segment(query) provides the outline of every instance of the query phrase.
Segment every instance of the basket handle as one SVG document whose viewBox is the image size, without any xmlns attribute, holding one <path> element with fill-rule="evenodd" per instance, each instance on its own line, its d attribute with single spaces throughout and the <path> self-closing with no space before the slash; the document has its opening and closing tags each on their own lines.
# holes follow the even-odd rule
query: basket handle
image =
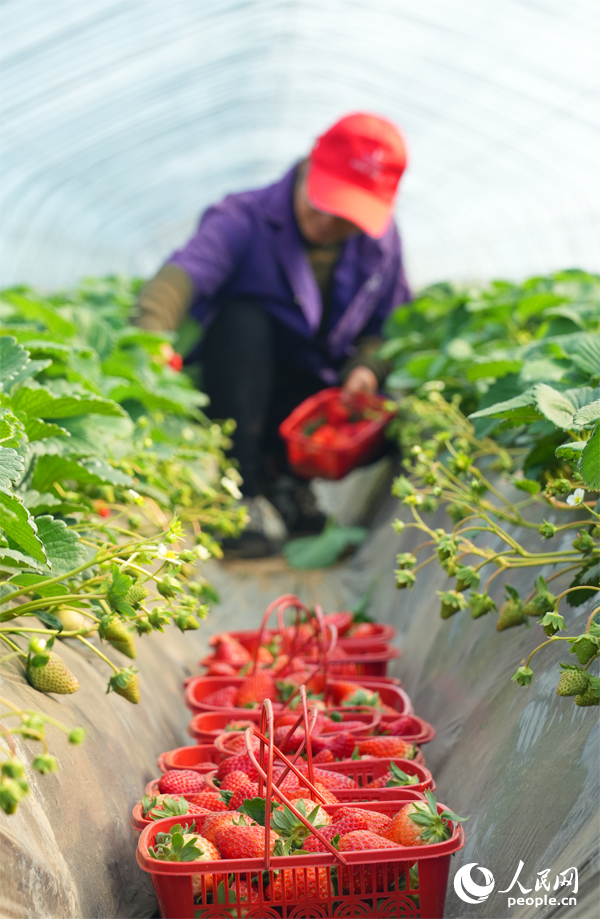
<svg viewBox="0 0 600 919">
<path fill-rule="evenodd" d="M 264 866 L 266 871 L 270 869 L 270 835 L 271 831 L 270 822 L 272 794 L 274 790 L 273 783 L 273 762 L 275 751 L 280 759 L 291 769 L 313 794 L 320 798 L 318 791 L 313 786 L 279 749 L 274 746 L 274 720 L 272 704 L 269 699 L 264 699 L 261 720 L 261 731 L 251 727 L 246 729 L 245 735 L 247 752 L 259 775 L 259 795 L 261 794 L 263 779 L 266 783 L 265 810 L 265 851 Z M 346 864 L 346 859 L 292 804 L 280 788 L 276 788 L 276 796 L 321 842 L 335 857 L 341 864 Z M 261 743 L 259 756 L 260 762 L 256 759 L 252 746 L 252 738 L 257 736 Z M 268 755 L 265 764 L 264 755 L 265 747 Z M 268 728 L 268 737 L 264 732 Z"/>
<path fill-rule="evenodd" d="M 285 594 L 275 600 L 268 606 L 262 619 L 258 634 L 256 647 L 253 662 L 253 668 L 251 672 L 255 672 L 258 668 L 258 655 L 268 620 L 273 612 L 277 610 L 279 616 L 282 616 L 284 611 L 291 607 L 297 609 L 297 617 L 301 609 L 310 615 L 310 611 L 295 594 Z M 282 635 L 285 641 L 285 635 L 283 632 Z"/>
</svg>

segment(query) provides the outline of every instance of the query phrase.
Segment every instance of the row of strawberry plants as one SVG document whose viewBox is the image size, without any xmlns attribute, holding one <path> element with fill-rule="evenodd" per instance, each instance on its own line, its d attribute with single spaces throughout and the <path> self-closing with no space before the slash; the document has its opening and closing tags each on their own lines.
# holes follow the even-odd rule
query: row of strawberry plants
<svg viewBox="0 0 600 919">
<path fill-rule="evenodd" d="M 480 289 L 437 285 L 423 292 L 409 310 L 399 310 L 391 317 L 383 353 L 396 361 L 387 385 L 402 392 L 394 431 L 403 451 L 405 474 L 397 477 L 392 490 L 408 511 L 394 524 L 398 533 L 409 527 L 424 533 L 424 541 L 412 552 L 398 555 L 396 581 L 398 588 L 411 588 L 423 567 L 437 561 L 455 584 L 439 594 L 443 620 L 468 609 L 474 619 L 498 610 L 488 591 L 495 578 L 503 578 L 506 597 L 497 617 L 497 631 L 529 624 L 532 616 L 541 626 L 543 639 L 512 678 L 525 686 L 533 680 L 532 657 L 549 644 L 565 641 L 573 656 L 564 664 L 557 685 L 558 695 L 573 696 L 580 707 L 600 704 L 600 679 L 588 669 L 600 654 L 599 607 L 592 610 L 583 633 L 569 635 L 569 607 L 573 610 L 600 592 L 600 506 L 596 494 L 600 489 L 600 277 L 573 270 L 516 284 L 498 281 Z M 512 572 L 531 569 L 531 591 L 522 597 L 510 583 Z M 455 523 L 452 529 L 437 528 L 430 517 L 441 507 Z M 537 530 L 540 545 L 531 549 L 531 539 Z"/>
<path fill-rule="evenodd" d="M 76 291 L 46 297 L 28 288 L 5 290 L 0 296 L 0 636 L 2 666 L 20 667 L 32 688 L 31 708 L 22 709 L 8 698 L 1 697 L 0 807 L 12 814 L 30 788 L 17 737 L 42 745 L 31 766 L 43 774 L 57 770 L 57 761 L 48 748 L 47 725 L 64 730 L 74 745 L 84 740 L 83 728 L 70 728 L 35 709 L 35 692 L 73 693 L 79 684 L 56 649 L 63 640 L 94 653 L 108 670 L 107 690 L 137 704 L 140 697 L 135 659 L 137 637 L 163 632 L 169 622 L 183 631 L 197 628 L 216 596 L 210 584 L 197 573 L 198 564 L 220 554 L 219 538 L 240 532 L 243 513 L 237 505 L 239 478 L 224 454 L 233 429 L 211 423 L 201 411 L 206 399 L 180 371 L 180 363 L 168 338 L 134 328 L 127 323 L 139 284 L 115 278 L 85 281 Z"/>
</svg>

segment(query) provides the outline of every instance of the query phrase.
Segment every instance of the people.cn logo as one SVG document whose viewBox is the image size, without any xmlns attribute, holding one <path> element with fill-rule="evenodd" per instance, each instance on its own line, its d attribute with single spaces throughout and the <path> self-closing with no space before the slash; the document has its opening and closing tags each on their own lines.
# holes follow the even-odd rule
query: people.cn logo
<svg viewBox="0 0 600 919">
<path fill-rule="evenodd" d="M 474 904 L 478 904 L 484 902 L 490 895 L 494 887 L 494 878 L 490 870 L 475 863 L 468 863 L 459 869 L 454 878 L 454 888 L 456 893 L 460 899 L 467 903 Z M 474 867 L 482 874 L 485 881 L 485 885 L 477 885 L 471 876 L 471 872 Z"/>
</svg>

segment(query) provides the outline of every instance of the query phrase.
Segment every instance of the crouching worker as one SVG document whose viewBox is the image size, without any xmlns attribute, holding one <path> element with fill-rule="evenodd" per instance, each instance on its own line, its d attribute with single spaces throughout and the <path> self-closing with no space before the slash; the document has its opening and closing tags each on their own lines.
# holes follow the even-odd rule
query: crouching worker
<svg viewBox="0 0 600 919">
<path fill-rule="evenodd" d="M 376 356 L 382 324 L 392 309 L 410 298 L 403 267 L 400 238 L 392 216 L 397 187 L 407 161 L 403 138 L 391 122 L 370 114 L 356 113 L 341 119 L 317 140 L 308 158 L 296 164 L 278 181 L 270 186 L 230 195 L 204 212 L 195 235 L 172 256 L 140 293 L 136 323 L 149 330 L 175 330 L 189 312 L 205 329 L 201 350 L 203 388 L 210 398 L 209 416 L 216 419 L 235 418 L 234 451 L 243 480 L 242 490 L 250 521 L 237 547 L 240 554 L 255 557 L 277 551 L 289 531 L 316 531 L 323 522 L 307 486 L 289 475 L 284 446 L 277 432 L 279 424 L 301 401 L 327 386 L 342 385 L 349 393 L 376 392 L 389 369 Z"/>
</svg>

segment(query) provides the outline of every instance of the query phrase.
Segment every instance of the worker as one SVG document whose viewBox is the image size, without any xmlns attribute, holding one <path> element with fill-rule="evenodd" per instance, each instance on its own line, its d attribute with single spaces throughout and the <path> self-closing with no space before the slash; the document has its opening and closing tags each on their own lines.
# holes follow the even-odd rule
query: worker
<svg viewBox="0 0 600 919">
<path fill-rule="evenodd" d="M 139 294 L 136 323 L 149 330 L 175 330 L 189 313 L 204 327 L 201 345 L 202 387 L 210 399 L 209 415 L 214 419 L 235 418 L 234 453 L 243 480 L 242 491 L 250 522 L 237 546 L 239 555 L 262 556 L 277 550 L 290 532 L 317 530 L 324 521 L 307 486 L 290 475 L 278 429 L 280 422 L 306 398 L 328 386 L 340 385 L 349 393 L 375 393 L 382 385 L 389 368 L 377 355 L 383 321 L 394 307 L 408 301 L 410 294 L 403 266 L 400 238 L 392 217 L 397 188 L 406 164 L 406 149 L 401 133 L 389 120 L 367 113 L 354 113 L 342 118 L 317 139 L 308 157 L 295 164 L 279 181 L 265 187 L 231 195 L 206 210 L 193 237 L 170 257 Z"/>
</svg>

